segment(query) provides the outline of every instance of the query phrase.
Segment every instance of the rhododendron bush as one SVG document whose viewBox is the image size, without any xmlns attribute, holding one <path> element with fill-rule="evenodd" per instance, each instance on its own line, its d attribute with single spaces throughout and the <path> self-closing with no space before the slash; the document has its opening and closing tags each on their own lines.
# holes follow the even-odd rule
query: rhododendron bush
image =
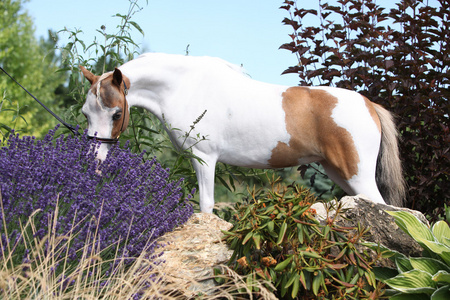
<svg viewBox="0 0 450 300">
<path fill-rule="evenodd" d="M 118 242 L 121 253 L 128 257 L 137 257 L 144 249 L 149 250 L 148 243 L 186 221 L 193 214 L 193 209 L 188 200 L 192 195 L 183 196 L 182 181 L 169 181 L 169 170 L 161 167 L 154 158 L 148 161 L 143 161 L 143 154 L 139 155 L 114 145 L 105 161 L 100 164 L 95 159 L 95 153 L 98 143 L 84 135 L 76 137 L 70 135 L 55 138 L 55 130 L 50 131 L 43 140 L 11 134 L 0 150 L 0 185 L 3 211 L 0 224 L 2 248 L 9 243 L 11 247 L 20 240 L 22 234 L 20 229 L 32 213 L 38 210 L 34 217 L 37 230 L 36 236 L 42 239 L 49 231 L 49 226 L 61 236 L 77 232 L 68 254 L 75 259 L 78 255 L 76 249 L 82 248 L 87 236 L 97 234 L 101 250 Z M 58 215 L 57 224 L 49 225 L 52 215 Z"/>
</svg>

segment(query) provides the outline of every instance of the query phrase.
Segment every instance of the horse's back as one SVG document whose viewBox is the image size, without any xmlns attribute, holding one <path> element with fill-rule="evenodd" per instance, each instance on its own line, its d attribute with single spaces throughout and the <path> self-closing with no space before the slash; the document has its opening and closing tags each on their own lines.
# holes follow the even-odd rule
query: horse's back
<svg viewBox="0 0 450 300">
<path fill-rule="evenodd" d="M 308 87 L 282 87 L 257 83 L 252 83 L 246 88 L 238 87 L 236 95 L 231 89 L 224 92 L 219 102 L 214 104 L 212 120 L 217 128 L 218 139 L 220 139 L 222 161 L 239 166 L 281 168 L 318 161 L 325 159 L 344 160 L 350 160 L 349 167 L 345 172 L 348 176 L 355 172 L 354 167 L 359 161 L 358 152 L 367 146 L 369 141 L 370 147 L 378 146 L 376 141 L 379 137 L 379 121 L 373 108 L 371 102 L 357 93 L 342 89 L 323 87 L 312 88 Z"/>
</svg>

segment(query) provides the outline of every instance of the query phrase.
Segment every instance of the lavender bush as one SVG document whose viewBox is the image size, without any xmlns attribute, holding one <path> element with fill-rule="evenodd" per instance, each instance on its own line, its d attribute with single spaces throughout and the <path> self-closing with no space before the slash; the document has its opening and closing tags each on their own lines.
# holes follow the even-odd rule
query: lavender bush
<svg viewBox="0 0 450 300">
<path fill-rule="evenodd" d="M 87 235 L 98 234 L 99 245 L 95 246 L 103 249 L 119 241 L 119 248 L 123 256 L 136 257 L 149 248 L 147 243 L 186 221 L 194 211 L 188 200 L 191 194 L 184 198 L 182 191 L 182 181 L 169 181 L 169 169 L 164 169 L 154 159 L 143 162 L 143 155 L 132 154 L 129 150 L 114 146 L 105 161 L 99 165 L 95 160 L 95 150 L 98 144 L 84 135 L 80 137 L 66 136 L 54 137 L 56 128 L 48 133 L 43 140 L 11 134 L 5 147 L 0 149 L 0 185 L 3 209 L 2 220 L 0 226 L 2 234 L 2 249 L 8 242 L 13 246 L 21 238 L 20 223 L 24 224 L 33 211 L 40 210 L 35 219 L 38 229 L 36 235 L 39 239 L 49 232 L 49 221 L 58 207 L 58 220 L 53 230 L 60 235 L 78 231 L 68 252 L 72 259 L 77 259 L 77 249 L 83 248 Z M 14 252 L 23 252 L 22 259 L 27 251 L 17 246 Z M 90 222 L 94 218 L 99 222 Z M 151 252 L 155 246 L 149 246 Z M 95 223 L 99 224 L 96 229 Z"/>
</svg>

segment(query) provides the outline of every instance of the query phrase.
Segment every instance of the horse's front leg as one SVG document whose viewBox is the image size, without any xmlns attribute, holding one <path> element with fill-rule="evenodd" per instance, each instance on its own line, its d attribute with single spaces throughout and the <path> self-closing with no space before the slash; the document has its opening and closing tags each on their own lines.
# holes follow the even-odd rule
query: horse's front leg
<svg viewBox="0 0 450 300">
<path fill-rule="evenodd" d="M 213 213 L 214 203 L 214 185 L 215 171 L 215 167 L 217 160 L 210 157 L 202 157 L 203 161 L 202 163 L 195 159 L 192 159 L 193 166 L 196 173 L 197 180 L 198 180 L 200 199 L 200 208 L 201 212 L 209 213 Z"/>
</svg>

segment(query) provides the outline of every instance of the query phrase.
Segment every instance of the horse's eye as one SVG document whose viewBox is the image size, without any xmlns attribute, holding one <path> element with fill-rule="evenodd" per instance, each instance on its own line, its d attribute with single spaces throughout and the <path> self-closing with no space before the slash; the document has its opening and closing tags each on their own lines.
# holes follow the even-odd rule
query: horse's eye
<svg viewBox="0 0 450 300">
<path fill-rule="evenodd" d="M 112 118 L 113 120 L 114 121 L 119 120 L 121 117 L 121 112 L 118 112 L 114 114 Z"/>
</svg>

